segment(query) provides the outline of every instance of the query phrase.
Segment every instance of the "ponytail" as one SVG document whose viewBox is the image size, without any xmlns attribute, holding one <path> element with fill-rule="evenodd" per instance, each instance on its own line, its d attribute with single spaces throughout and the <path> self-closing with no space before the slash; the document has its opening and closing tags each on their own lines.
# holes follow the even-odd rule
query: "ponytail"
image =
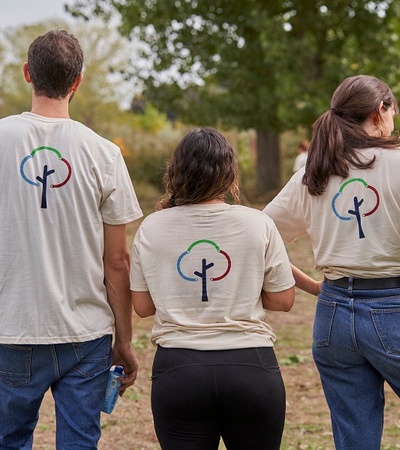
<svg viewBox="0 0 400 450">
<path fill-rule="evenodd" d="M 319 117 L 313 125 L 313 133 L 302 183 L 308 187 L 309 195 L 321 195 L 325 190 L 331 176 L 348 177 L 350 167 L 365 169 L 371 168 L 375 161 L 375 156 L 368 160 L 360 154 L 359 149 L 378 147 L 387 149 L 400 147 L 400 136 L 388 137 L 369 135 L 363 127 L 371 117 L 375 117 L 378 125 L 381 120 L 380 109 L 382 105 L 386 109 L 393 106 L 396 115 L 398 111 L 397 101 L 389 87 L 382 80 L 365 74 L 347 78 L 341 83 L 332 96 L 332 107 Z"/>
</svg>

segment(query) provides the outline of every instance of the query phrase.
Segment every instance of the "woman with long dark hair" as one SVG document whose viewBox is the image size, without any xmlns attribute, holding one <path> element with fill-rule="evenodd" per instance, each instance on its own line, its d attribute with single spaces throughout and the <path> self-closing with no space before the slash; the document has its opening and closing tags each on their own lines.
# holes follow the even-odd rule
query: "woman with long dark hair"
<svg viewBox="0 0 400 450">
<path fill-rule="evenodd" d="M 219 132 L 211 128 L 196 128 L 188 133 L 179 144 L 168 166 L 165 177 L 166 194 L 159 204 L 157 211 L 146 218 L 137 231 L 131 251 L 131 286 L 134 308 L 140 317 L 155 315 L 151 339 L 157 347 L 152 373 L 152 408 L 156 433 L 163 450 L 217 450 L 221 436 L 228 450 L 279 450 L 285 418 L 285 389 L 273 347 L 275 336 L 266 319 L 266 310 L 290 311 L 294 300 L 294 279 L 283 242 L 272 220 L 260 211 L 238 205 L 230 205 L 224 201 L 227 194 L 237 203 L 239 199 L 237 162 L 233 149 Z"/>
<path fill-rule="evenodd" d="M 295 270 L 296 285 L 311 293 L 319 294 L 314 325 L 313 352 L 331 414 L 335 444 L 337 450 L 379 450 L 382 436 L 385 380 L 400 395 L 400 180 L 398 173 L 400 165 L 400 136 L 391 136 L 394 128 L 394 118 L 398 113 L 397 102 L 391 90 L 383 81 L 371 76 L 361 75 L 345 79 L 334 92 L 330 108 L 315 122 L 306 167 L 295 174 L 279 194 L 264 210 L 273 219 L 285 242 L 290 242 L 301 236 L 310 235 L 317 269 L 324 273 L 323 283 L 312 283 Z"/>
</svg>

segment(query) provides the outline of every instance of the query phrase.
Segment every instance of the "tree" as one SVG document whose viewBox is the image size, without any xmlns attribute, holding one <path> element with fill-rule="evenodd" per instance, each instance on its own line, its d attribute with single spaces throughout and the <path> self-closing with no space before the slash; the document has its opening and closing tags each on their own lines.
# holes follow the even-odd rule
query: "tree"
<svg viewBox="0 0 400 450">
<path fill-rule="evenodd" d="M 0 71 L 1 79 L 0 98 L 1 108 L 0 113 L 1 117 L 26 111 L 30 109 L 31 101 L 30 87 L 24 80 L 22 72 L 22 63 L 26 61 L 27 57 L 27 50 L 30 43 L 37 35 L 44 32 L 44 26 L 40 25 L 26 26 L 6 29 L 2 34 L 1 39 L 1 44 L 3 48 L 3 54 L 0 60 Z"/>
<path fill-rule="evenodd" d="M 228 125 L 243 128 L 255 128 L 257 132 L 257 184 L 261 192 L 277 189 L 280 183 L 279 147 L 279 132 L 302 125 L 309 127 L 318 115 L 329 107 L 329 99 L 334 89 L 344 77 L 366 72 L 384 78 L 398 79 L 400 69 L 394 64 L 393 55 L 398 60 L 399 51 L 392 31 L 398 22 L 399 8 L 393 0 L 378 1 L 364 0 L 218 0 L 211 2 L 200 0 L 78 0 L 69 12 L 89 18 L 95 16 L 105 17 L 117 11 L 120 16 L 120 33 L 147 42 L 147 48 L 142 50 L 152 65 L 131 74 L 145 80 L 147 95 L 157 107 L 177 111 L 184 120 L 200 123 Z"/>
</svg>

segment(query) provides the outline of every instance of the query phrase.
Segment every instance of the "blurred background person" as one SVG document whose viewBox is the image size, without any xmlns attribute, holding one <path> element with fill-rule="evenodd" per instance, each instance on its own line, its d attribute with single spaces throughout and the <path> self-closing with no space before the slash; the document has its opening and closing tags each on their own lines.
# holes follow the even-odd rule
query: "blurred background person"
<svg viewBox="0 0 400 450">
<path fill-rule="evenodd" d="M 299 142 L 297 147 L 297 151 L 298 153 L 294 161 L 292 172 L 294 173 L 301 169 L 301 168 L 305 166 L 307 160 L 309 145 L 309 141 L 305 139 Z"/>
</svg>

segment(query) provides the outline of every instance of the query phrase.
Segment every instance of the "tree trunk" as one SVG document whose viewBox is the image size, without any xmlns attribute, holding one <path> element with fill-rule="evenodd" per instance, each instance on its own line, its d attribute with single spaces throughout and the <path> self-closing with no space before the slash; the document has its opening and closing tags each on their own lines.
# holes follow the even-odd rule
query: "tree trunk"
<svg viewBox="0 0 400 450">
<path fill-rule="evenodd" d="M 257 176 L 257 188 L 260 194 L 265 194 L 280 188 L 281 174 L 280 153 L 279 136 L 275 131 L 267 129 L 257 129 L 257 166 L 256 170 Z"/>
</svg>

